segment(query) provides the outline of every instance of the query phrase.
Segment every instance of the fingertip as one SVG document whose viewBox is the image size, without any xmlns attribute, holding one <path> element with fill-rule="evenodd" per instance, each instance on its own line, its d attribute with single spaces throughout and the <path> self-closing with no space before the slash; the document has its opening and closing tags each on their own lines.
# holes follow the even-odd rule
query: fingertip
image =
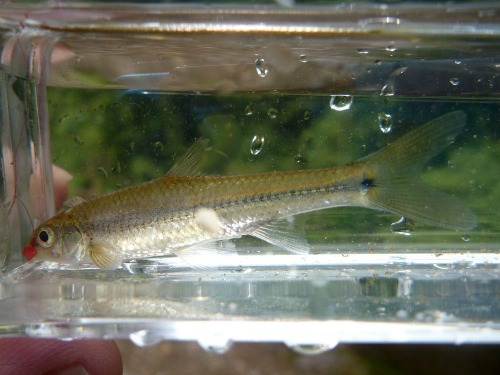
<svg viewBox="0 0 500 375">
<path fill-rule="evenodd" d="M 93 375 L 103 375 L 112 374 L 121 375 L 123 370 L 121 354 L 115 342 L 111 340 L 78 340 L 71 342 L 74 346 L 74 350 L 82 353 L 81 359 L 81 363 L 85 369 Z"/>
<path fill-rule="evenodd" d="M 38 373 L 44 374 L 49 373 L 68 373 L 76 369 L 81 370 L 93 375 L 121 375 L 123 370 L 121 356 L 117 346 L 114 341 L 94 340 L 76 340 L 67 342 L 54 339 L 16 338 L 0 339 L 0 374 L 15 375 Z"/>
<path fill-rule="evenodd" d="M 63 203 L 67 199 L 68 185 L 69 181 L 74 177 L 65 170 L 61 168 L 56 165 L 52 165 L 52 170 L 54 182 L 54 187 L 55 199 L 56 207 L 58 208 L 62 207 Z"/>
</svg>

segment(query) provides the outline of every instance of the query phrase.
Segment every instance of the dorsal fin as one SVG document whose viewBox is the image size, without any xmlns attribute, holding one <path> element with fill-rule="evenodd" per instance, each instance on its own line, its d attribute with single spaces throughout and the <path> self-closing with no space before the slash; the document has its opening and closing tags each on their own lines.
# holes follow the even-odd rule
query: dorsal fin
<svg viewBox="0 0 500 375">
<path fill-rule="evenodd" d="M 181 158 L 180 157 L 166 175 L 183 176 L 195 176 L 200 174 L 200 162 L 202 154 L 205 150 L 208 140 L 201 138 L 199 138 L 188 150 Z"/>
<path fill-rule="evenodd" d="M 63 209 L 66 210 L 73 207 L 78 205 L 84 202 L 85 200 L 84 198 L 77 196 L 73 196 L 65 201 L 63 204 Z"/>
</svg>

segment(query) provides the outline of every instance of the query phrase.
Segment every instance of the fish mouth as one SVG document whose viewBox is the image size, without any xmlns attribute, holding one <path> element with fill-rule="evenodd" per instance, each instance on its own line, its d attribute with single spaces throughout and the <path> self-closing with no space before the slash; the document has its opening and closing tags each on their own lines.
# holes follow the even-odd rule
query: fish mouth
<svg viewBox="0 0 500 375">
<path fill-rule="evenodd" d="M 29 262 L 30 261 L 38 254 L 38 251 L 34 246 L 28 245 L 24 247 L 22 251 L 23 254 Z"/>
<path fill-rule="evenodd" d="M 29 244 L 23 248 L 22 252 L 28 261 L 31 261 L 38 253 L 38 251 L 35 245 L 35 238 L 33 237 Z"/>
</svg>

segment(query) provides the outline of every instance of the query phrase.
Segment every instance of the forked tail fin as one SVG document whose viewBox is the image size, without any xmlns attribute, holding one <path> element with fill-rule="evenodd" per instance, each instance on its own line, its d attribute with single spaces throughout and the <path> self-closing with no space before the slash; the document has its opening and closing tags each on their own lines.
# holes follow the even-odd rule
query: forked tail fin
<svg viewBox="0 0 500 375">
<path fill-rule="evenodd" d="M 426 163 L 454 141 L 455 137 L 460 133 L 466 122 L 466 114 L 461 111 L 454 111 L 439 117 L 411 131 L 388 146 L 362 159 L 365 164 L 364 168 L 365 178 L 370 185 L 367 191 L 367 206 L 379 210 L 392 212 L 426 224 L 452 229 L 468 230 L 476 226 L 476 216 L 468 207 L 457 198 L 438 191 L 424 184 L 420 177 L 420 172 Z"/>
</svg>

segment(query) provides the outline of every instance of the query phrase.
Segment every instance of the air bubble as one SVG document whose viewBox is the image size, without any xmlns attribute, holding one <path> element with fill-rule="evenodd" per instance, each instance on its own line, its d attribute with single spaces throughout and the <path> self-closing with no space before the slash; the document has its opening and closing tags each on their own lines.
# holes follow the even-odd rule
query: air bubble
<svg viewBox="0 0 500 375">
<path fill-rule="evenodd" d="M 232 345 L 232 341 L 227 339 L 215 337 L 213 341 L 212 340 L 208 341 L 204 340 L 198 340 L 198 344 L 207 352 L 210 353 L 219 354 L 223 354 L 227 352 L 231 347 Z"/>
<path fill-rule="evenodd" d="M 161 342 L 162 341 L 162 337 L 158 334 L 154 332 L 152 332 L 148 330 L 140 330 L 129 335 L 129 339 L 136 345 L 140 347 L 146 347 L 155 345 Z"/>
<path fill-rule="evenodd" d="M 392 46 L 394 45 L 390 45 L 386 47 L 386 51 L 392 52 L 396 51 L 396 47 Z"/>
<path fill-rule="evenodd" d="M 392 129 L 393 121 L 392 115 L 385 113 L 380 113 L 378 116 L 380 130 L 385 134 L 389 133 Z"/>
<path fill-rule="evenodd" d="M 396 93 L 395 92 L 393 85 L 391 83 L 387 83 L 389 84 L 384 85 L 380 93 L 381 96 L 392 96 Z"/>
<path fill-rule="evenodd" d="M 398 234 L 407 236 L 411 236 L 411 234 L 414 230 L 414 224 L 412 220 L 408 218 L 404 217 L 402 217 L 399 221 L 392 223 L 390 227 L 391 231 L 392 232 Z"/>
<path fill-rule="evenodd" d="M 306 121 L 310 119 L 311 118 L 311 114 L 310 111 L 306 110 L 305 112 L 304 110 L 303 119 Z"/>
<path fill-rule="evenodd" d="M 288 345 L 290 349 L 291 349 L 297 353 L 304 355 L 316 355 L 324 353 L 333 349 L 338 345 L 338 341 L 337 343 L 325 344 L 306 344 L 292 345 Z"/>
<path fill-rule="evenodd" d="M 265 60 L 261 58 L 259 58 L 255 60 L 255 64 L 256 70 L 259 76 L 263 78 L 267 77 L 269 71 L 266 64 Z"/>
<path fill-rule="evenodd" d="M 332 95 L 329 104 L 331 109 L 338 111 L 344 111 L 350 109 L 351 106 L 353 102 L 353 97 L 349 95 Z"/>
<path fill-rule="evenodd" d="M 471 239 L 469 235 L 463 235 L 462 238 L 463 241 L 468 242 L 471 240 Z"/>
<path fill-rule="evenodd" d="M 255 135 L 252 140 L 250 148 L 250 151 L 252 155 L 257 155 L 262 151 L 264 144 L 265 139 L 264 136 L 260 135 Z"/>
<path fill-rule="evenodd" d="M 301 54 L 300 57 L 300 61 L 304 63 L 308 61 L 307 58 L 307 56 L 303 54 Z"/>
<path fill-rule="evenodd" d="M 368 49 L 358 48 L 357 51 L 357 53 L 362 54 L 367 54 L 369 53 Z"/>
<path fill-rule="evenodd" d="M 278 110 L 275 108 L 272 107 L 268 109 L 267 113 L 270 118 L 274 119 L 276 118 L 278 114 Z"/>
<path fill-rule="evenodd" d="M 458 86 L 460 84 L 460 80 L 457 78 L 455 77 L 450 79 L 450 83 L 454 86 Z"/>
<path fill-rule="evenodd" d="M 250 116 L 254 113 L 255 107 L 253 103 L 249 103 L 245 108 L 244 113 L 246 116 Z"/>
</svg>

